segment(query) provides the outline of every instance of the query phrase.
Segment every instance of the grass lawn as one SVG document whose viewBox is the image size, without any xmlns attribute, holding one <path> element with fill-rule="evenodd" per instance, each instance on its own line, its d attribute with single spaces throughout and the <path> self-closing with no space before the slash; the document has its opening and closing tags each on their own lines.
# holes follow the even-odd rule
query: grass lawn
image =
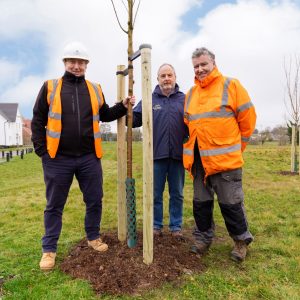
<svg viewBox="0 0 300 300">
<path fill-rule="evenodd" d="M 202 274 L 186 276 L 181 287 L 166 285 L 137 299 L 300 299 L 300 176 L 288 176 L 280 175 L 279 171 L 288 171 L 290 167 L 290 154 L 289 147 L 268 144 L 263 146 L 249 146 L 245 152 L 244 181 L 245 203 L 251 231 L 255 238 L 246 261 L 238 266 L 228 258 L 233 243 L 228 237 L 218 205 L 215 206 L 215 221 L 218 226 L 216 234 L 219 238 L 217 243 L 213 244 L 209 253 L 201 259 L 207 268 Z M 58 268 L 49 273 L 42 273 L 38 266 L 41 255 L 41 237 L 43 233 L 43 211 L 46 203 L 42 170 L 40 159 L 34 154 L 27 154 L 22 161 L 19 156 L 6 163 L 0 164 L 0 299 L 100 299 L 94 293 L 88 282 L 73 279 L 60 272 Z M 62 234 L 59 241 L 57 263 L 59 264 L 72 246 L 84 237 L 83 223 L 84 213 L 84 205 L 76 179 L 72 186 L 64 213 Z M 117 230 L 117 180 L 116 143 L 103 143 L 105 155 L 102 161 L 104 173 L 104 187 L 102 231 Z M 138 226 L 142 226 L 142 143 L 134 143 L 133 148 L 134 165 L 133 172 L 136 183 Z M 184 226 L 189 227 L 193 226 L 192 203 L 192 182 L 187 174 L 185 187 Z M 111 296 L 102 296 L 101 299 L 116 299 Z M 165 193 L 166 211 L 167 212 L 167 196 Z M 167 223 L 167 214 L 164 221 Z"/>
</svg>

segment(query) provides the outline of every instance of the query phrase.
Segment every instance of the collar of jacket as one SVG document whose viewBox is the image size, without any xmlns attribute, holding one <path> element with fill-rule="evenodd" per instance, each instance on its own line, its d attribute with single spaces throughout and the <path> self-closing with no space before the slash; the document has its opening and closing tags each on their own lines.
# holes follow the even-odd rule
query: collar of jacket
<svg viewBox="0 0 300 300">
<path fill-rule="evenodd" d="M 213 81 L 217 78 L 223 75 L 218 71 L 217 67 L 214 67 L 214 68 L 209 75 L 202 80 L 198 80 L 195 76 L 195 81 L 194 81 L 196 85 L 200 85 L 203 88 L 207 86 Z"/>
<path fill-rule="evenodd" d="M 166 97 L 162 92 L 159 86 L 160 85 L 156 85 L 156 86 L 153 93 L 163 97 Z M 176 82 L 175 87 L 173 91 L 169 96 L 169 98 L 172 94 L 176 94 L 179 90 L 179 87 L 177 83 Z"/>
<path fill-rule="evenodd" d="M 85 76 L 84 75 L 82 76 L 76 76 L 73 74 L 67 71 L 66 70 L 63 76 L 63 80 L 66 81 L 73 83 L 77 82 L 77 83 L 81 82 L 85 80 Z"/>
</svg>

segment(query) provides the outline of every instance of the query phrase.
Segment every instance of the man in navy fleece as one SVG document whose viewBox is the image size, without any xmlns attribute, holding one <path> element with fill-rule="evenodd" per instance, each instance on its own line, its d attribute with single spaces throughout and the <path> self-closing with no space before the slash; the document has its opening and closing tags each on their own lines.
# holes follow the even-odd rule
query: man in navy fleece
<svg viewBox="0 0 300 300">
<path fill-rule="evenodd" d="M 155 88 L 152 94 L 153 124 L 153 140 L 154 172 L 154 235 L 162 235 L 163 221 L 163 194 L 165 187 L 166 180 L 168 181 L 169 191 L 169 229 L 174 237 L 182 237 L 183 192 L 184 182 L 184 170 L 182 160 L 183 141 L 187 131 L 183 119 L 185 94 L 179 91 L 179 87 L 176 82 L 176 75 L 174 67 L 170 64 L 164 63 L 158 68 L 158 84 Z M 142 101 L 140 101 L 133 112 L 133 127 L 138 127 L 142 126 Z"/>
</svg>

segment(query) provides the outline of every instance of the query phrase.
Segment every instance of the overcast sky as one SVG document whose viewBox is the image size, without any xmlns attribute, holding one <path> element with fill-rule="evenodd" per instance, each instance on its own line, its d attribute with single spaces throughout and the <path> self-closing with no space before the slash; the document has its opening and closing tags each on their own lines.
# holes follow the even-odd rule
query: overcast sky
<svg viewBox="0 0 300 300">
<path fill-rule="evenodd" d="M 283 63 L 284 59 L 296 54 L 300 55 L 300 1 L 270 1 L 256 0 L 252 1 L 182 0 L 142 0 L 136 22 L 134 33 L 134 47 L 136 51 L 142 43 L 152 44 L 152 86 L 156 85 L 156 73 L 159 65 L 165 62 L 173 64 L 177 73 L 177 82 L 184 93 L 193 85 L 194 77 L 191 61 L 191 54 L 196 47 L 205 46 L 215 53 L 217 66 L 224 75 L 239 79 L 247 90 L 257 110 L 257 128 L 260 130 L 268 126 L 272 127 L 285 123 L 286 117 L 284 102 L 285 84 Z M 91 58 L 86 77 L 101 84 L 108 104 L 113 105 L 116 98 L 116 65 L 127 63 L 127 35 L 121 31 L 117 23 L 110 0 L 0 0 L 0 102 L 19 102 L 22 116 L 32 118 L 32 108 L 40 88 L 45 80 L 59 77 L 65 72 L 61 59 L 63 46 L 73 40 L 81 41 L 88 48 Z M 135 96 L 141 98 L 140 61 L 136 59 L 134 63 L 135 71 Z M 121 0 L 114 0 L 119 13 L 121 23 L 126 26 L 127 13 Z"/>
</svg>

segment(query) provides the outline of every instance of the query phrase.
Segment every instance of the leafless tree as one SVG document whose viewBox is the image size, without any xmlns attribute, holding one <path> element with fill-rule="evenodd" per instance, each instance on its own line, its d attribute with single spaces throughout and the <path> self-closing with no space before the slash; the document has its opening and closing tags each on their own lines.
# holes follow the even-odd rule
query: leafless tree
<svg viewBox="0 0 300 300">
<path fill-rule="evenodd" d="M 300 110 L 300 56 L 295 54 L 294 58 L 291 56 L 287 63 L 285 59 L 284 66 L 287 92 L 287 96 L 285 99 L 285 104 L 290 118 L 289 122 L 293 128 L 292 129 L 293 134 L 292 135 L 291 161 L 291 172 L 295 172 L 298 171 L 299 165 L 299 160 L 297 148 L 297 140 L 299 132 Z"/>
<path fill-rule="evenodd" d="M 134 52 L 133 49 L 133 32 L 137 14 L 139 9 L 141 0 L 138 1 L 137 8 L 134 14 L 134 7 L 136 3 L 136 0 L 127 0 L 127 6 L 124 0 L 121 0 L 123 5 L 127 12 L 128 16 L 127 25 L 127 30 L 123 27 L 120 20 L 113 0 L 111 0 L 112 5 L 119 25 L 121 29 L 128 37 L 128 50 L 127 48 L 128 56 L 128 96 L 133 96 L 133 86 L 134 82 L 133 75 L 133 66 L 132 62 L 130 58 Z M 127 174 L 128 178 L 132 178 L 132 107 L 129 103 L 128 107 L 127 118 Z"/>
<path fill-rule="evenodd" d="M 111 125 L 108 123 L 102 123 L 101 126 L 100 131 L 101 129 L 101 132 L 102 140 L 107 141 L 108 139 L 108 137 L 111 133 Z"/>
<path fill-rule="evenodd" d="M 132 135 L 133 141 L 142 141 L 142 133 L 140 129 L 141 128 L 134 128 L 132 131 Z"/>
<path fill-rule="evenodd" d="M 271 132 L 269 131 L 271 131 L 269 127 L 266 128 L 266 129 L 260 132 L 261 142 L 262 146 L 266 141 L 270 141 L 271 136 Z"/>
<path fill-rule="evenodd" d="M 286 83 L 286 95 L 284 99 L 285 104 L 288 116 L 291 123 L 297 127 L 300 125 L 300 56 L 296 55 L 294 57 L 290 57 L 288 60 L 284 59 L 284 68 Z"/>
</svg>

